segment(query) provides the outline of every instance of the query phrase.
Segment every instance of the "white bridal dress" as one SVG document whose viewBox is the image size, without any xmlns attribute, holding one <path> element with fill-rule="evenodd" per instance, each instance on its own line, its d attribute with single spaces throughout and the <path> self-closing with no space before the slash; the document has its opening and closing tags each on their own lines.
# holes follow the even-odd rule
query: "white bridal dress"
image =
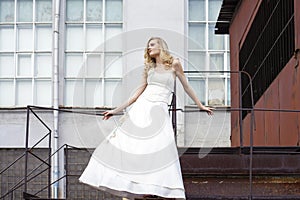
<svg viewBox="0 0 300 200">
<path fill-rule="evenodd" d="M 185 199 L 185 193 L 175 139 L 168 109 L 168 103 L 174 87 L 175 72 L 171 69 L 157 72 L 155 68 L 151 68 L 148 73 L 147 83 L 147 87 L 135 103 L 133 103 L 128 112 L 122 117 L 122 121 L 106 138 L 95 150 L 87 166 L 79 180 L 84 183 L 119 196 L 130 198 L 134 198 L 141 197 L 145 195 L 154 195 L 167 198 Z"/>
</svg>

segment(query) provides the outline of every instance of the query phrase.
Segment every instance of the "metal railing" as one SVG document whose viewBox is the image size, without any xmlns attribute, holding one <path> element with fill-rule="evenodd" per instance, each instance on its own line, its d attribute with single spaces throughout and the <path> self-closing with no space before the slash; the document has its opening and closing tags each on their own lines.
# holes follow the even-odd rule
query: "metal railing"
<svg viewBox="0 0 300 200">
<path fill-rule="evenodd" d="M 24 174 L 23 178 L 19 179 L 8 191 L 0 196 L 0 199 L 6 199 L 4 198 L 14 199 L 14 192 L 22 187 L 24 187 L 23 193 L 26 194 L 28 193 L 28 184 L 36 178 L 44 173 L 48 173 L 47 183 L 44 187 L 33 194 L 29 195 L 35 196 L 39 194 L 47 189 L 48 190 L 47 195 L 48 198 L 51 198 L 51 186 L 54 184 L 67 177 L 67 173 L 58 179 L 51 182 L 51 158 L 62 150 L 66 148 L 77 148 L 67 144 L 63 145 L 53 152 L 51 152 L 52 148 L 51 147 L 51 134 L 52 132 L 50 128 L 38 115 L 33 109 L 46 110 L 58 110 L 62 112 L 68 112 L 84 114 L 89 115 L 95 115 L 94 113 L 82 112 L 78 112 L 62 109 L 55 109 L 47 107 L 31 106 L 27 106 L 26 119 L 25 145 L 24 154 L 21 155 L 6 167 L 0 171 L 0 175 L 2 175 L 16 165 L 19 165 L 23 158 L 25 159 L 24 166 Z M 48 132 L 39 140 L 31 147 L 29 147 L 30 133 L 30 113 L 32 113 L 35 118 L 46 128 Z M 42 142 L 48 138 L 48 154 L 45 160 L 41 158 L 41 157 L 34 153 L 35 148 Z M 41 163 L 33 168 L 33 169 L 29 171 L 29 154 L 41 162 Z M 46 165 L 46 168 L 38 172 L 38 170 L 44 165 Z"/>
<path fill-rule="evenodd" d="M 243 116 L 242 112 L 246 111 L 250 113 L 250 130 L 249 153 L 250 157 L 249 162 L 249 200 L 253 200 L 253 143 L 254 131 L 256 126 L 255 119 L 255 112 L 275 112 L 296 113 L 300 113 L 300 110 L 288 109 L 277 109 L 259 108 L 255 108 L 254 101 L 253 91 L 252 78 L 248 72 L 244 71 L 184 71 L 184 73 L 223 73 L 238 74 L 239 86 L 239 98 L 240 106 L 237 108 L 228 108 L 222 109 L 218 108 L 218 109 L 214 111 L 224 111 L 239 112 L 239 119 L 240 141 L 240 147 L 244 147 L 243 136 L 244 138 L 243 125 Z M 249 82 L 251 102 L 251 108 L 244 108 L 242 103 L 243 99 L 242 82 L 242 75 L 246 76 Z M 172 97 L 172 102 L 175 102 L 171 107 L 172 115 L 172 120 L 173 128 L 176 134 L 177 133 L 176 120 L 177 119 L 176 114 L 179 111 L 184 113 L 195 112 L 201 112 L 201 110 L 186 110 L 176 107 L 176 98 L 176 94 Z M 174 90 L 176 93 L 176 83 Z M 278 151 L 275 152 L 278 153 Z"/>
<path fill-rule="evenodd" d="M 24 177 L 17 182 L 12 188 L 0 197 L 0 199 L 3 199 L 8 196 L 11 195 L 12 200 L 13 198 L 13 193 L 18 189 L 23 186 L 24 186 L 24 192 L 26 192 L 28 188 L 28 183 L 46 171 L 48 171 L 48 184 L 50 184 L 49 179 L 50 181 L 51 173 L 51 159 L 50 161 L 51 155 L 51 130 L 38 115 L 34 112 L 30 106 L 27 106 L 26 132 L 25 135 L 25 149 L 24 153 L 20 156 L 13 162 L 5 168 L 1 170 L 0 175 L 4 174 L 7 171 L 15 165 L 19 164 L 19 161 L 21 161 L 21 159 L 25 158 L 25 162 Z M 30 113 L 32 113 L 35 117 L 48 131 L 44 136 L 31 147 L 29 147 L 29 129 L 30 117 Z M 34 153 L 34 149 L 43 141 L 48 138 L 48 155 L 46 159 L 43 159 L 39 156 Z M 31 155 L 41 162 L 41 164 L 34 168 L 29 172 L 28 171 L 28 161 L 29 155 Z M 47 168 L 35 174 L 42 165 L 46 165 L 48 167 Z M 49 198 L 51 196 L 50 189 L 48 193 Z M 31 177 L 29 176 L 34 175 Z"/>
<path fill-rule="evenodd" d="M 25 152 L 11 164 L 0 172 L 0 175 L 17 163 L 21 158 L 25 157 L 25 174 L 23 179 L 19 181 L 16 185 L 11 188 L 7 193 L 0 197 L 0 199 L 5 197 L 12 193 L 17 189 L 24 185 L 24 192 L 28 192 L 28 186 L 29 182 L 45 171 L 43 171 L 34 176 L 30 178 L 29 177 L 36 169 L 28 173 L 28 156 L 31 155 L 35 157 L 41 161 L 41 165 L 47 165 L 48 176 L 48 180 L 47 185 L 35 194 L 36 195 L 42 191 L 48 188 L 48 197 L 51 198 L 51 191 L 50 187 L 54 184 L 62 179 L 67 177 L 68 174 L 63 175 L 63 176 L 51 183 L 51 157 L 62 149 L 72 147 L 66 144 L 62 146 L 56 151 L 51 154 L 51 129 L 47 125 L 37 114 L 33 109 L 46 110 L 52 111 L 55 110 L 61 112 L 98 116 L 103 116 L 103 113 L 77 111 L 65 109 L 56 109 L 47 107 L 33 106 L 27 106 L 26 134 Z M 242 74 L 248 78 L 251 92 L 251 96 L 252 108 L 244 108 L 241 106 L 237 108 L 219 108 L 214 112 L 226 111 L 239 112 L 240 142 L 240 147 L 244 147 L 243 140 L 243 127 L 242 112 L 245 111 L 250 112 L 250 136 L 249 153 L 250 157 L 249 162 L 249 199 L 252 199 L 253 193 L 252 189 L 253 179 L 253 137 L 255 126 L 255 112 L 279 112 L 300 113 L 300 110 L 286 109 L 277 109 L 255 108 L 253 98 L 252 83 L 250 75 L 246 72 L 242 71 L 185 71 L 185 73 L 233 73 L 239 75 L 239 88 L 240 102 L 242 102 L 241 79 Z M 30 113 L 32 113 L 38 120 L 48 131 L 33 147 L 29 147 L 29 129 Z M 185 110 L 181 108 L 177 108 L 176 101 L 176 89 L 175 87 L 172 102 L 170 106 L 170 110 L 172 113 L 172 122 L 175 135 L 177 131 L 177 116 L 176 118 L 177 112 L 189 113 L 190 112 L 200 112 L 200 110 Z M 49 147 L 48 158 L 44 160 L 39 158 L 38 156 L 33 153 L 33 149 L 45 139 L 48 138 L 48 145 Z"/>
</svg>

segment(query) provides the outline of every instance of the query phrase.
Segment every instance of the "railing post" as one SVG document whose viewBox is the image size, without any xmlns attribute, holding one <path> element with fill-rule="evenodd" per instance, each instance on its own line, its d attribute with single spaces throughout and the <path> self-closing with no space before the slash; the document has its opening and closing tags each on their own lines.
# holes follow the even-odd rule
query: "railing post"
<svg viewBox="0 0 300 200">
<path fill-rule="evenodd" d="M 49 134 L 49 138 L 48 142 L 49 140 L 48 147 L 48 187 L 49 185 L 48 190 L 48 198 L 51 198 L 51 193 L 52 193 L 50 185 L 51 185 L 51 168 L 52 170 L 51 163 L 51 155 L 52 151 L 51 140 L 52 135 L 50 130 Z"/>
<path fill-rule="evenodd" d="M 64 152 L 65 154 L 64 158 L 65 162 L 65 171 L 66 177 L 65 182 L 67 183 L 65 184 L 66 186 L 65 188 L 66 194 L 65 196 L 67 200 L 68 198 L 68 193 L 69 191 L 68 186 L 68 182 L 69 166 L 68 160 L 69 156 L 69 151 L 68 153 L 69 149 L 69 147 L 66 143 L 66 147 Z"/>
<path fill-rule="evenodd" d="M 250 148 L 249 157 L 250 155 L 249 162 L 249 199 L 252 200 L 252 189 L 253 181 L 252 183 L 253 173 L 253 138 L 253 134 L 255 123 L 254 106 L 254 101 L 253 90 L 252 79 L 249 73 L 245 71 L 240 71 L 243 73 L 248 76 L 250 89 L 251 104 L 251 108 L 250 125 Z M 240 88 L 242 83 L 240 81 Z"/>
<path fill-rule="evenodd" d="M 250 168 L 249 173 L 250 189 L 249 187 L 250 193 L 250 200 L 252 200 L 252 187 L 253 183 L 252 181 L 253 171 L 252 167 L 253 169 L 253 136 L 255 124 L 254 106 L 254 102 L 253 89 L 251 76 L 248 73 L 248 75 L 250 82 L 251 106 L 251 113 L 250 136 Z"/>
<path fill-rule="evenodd" d="M 249 169 L 250 167 L 249 172 L 249 200 L 253 200 L 252 199 L 253 190 L 252 192 L 253 179 L 252 181 L 253 177 L 253 135 L 254 123 L 253 125 L 254 121 L 254 109 L 252 106 L 251 113 L 250 132 L 250 158 Z"/>
<path fill-rule="evenodd" d="M 30 109 L 28 105 L 27 107 L 27 113 L 26 124 L 26 128 L 25 145 L 25 167 L 24 171 L 25 169 L 24 176 L 24 190 L 27 194 L 27 177 L 28 173 L 27 175 L 28 167 L 28 157 L 29 141 L 29 125 Z"/>
<path fill-rule="evenodd" d="M 177 115 L 176 106 L 177 108 L 176 103 L 176 78 L 174 81 L 174 90 L 172 100 L 172 106 L 171 104 L 172 112 L 172 122 L 174 134 L 174 136 L 176 144 L 177 144 Z"/>
<path fill-rule="evenodd" d="M 240 147 L 243 147 L 243 124 L 242 113 L 242 109 L 240 109 L 239 112 L 239 121 L 240 137 Z M 242 74 L 239 70 L 238 74 L 239 86 L 239 108 L 242 108 L 243 104 L 242 103 L 242 77 L 241 79 Z"/>
</svg>

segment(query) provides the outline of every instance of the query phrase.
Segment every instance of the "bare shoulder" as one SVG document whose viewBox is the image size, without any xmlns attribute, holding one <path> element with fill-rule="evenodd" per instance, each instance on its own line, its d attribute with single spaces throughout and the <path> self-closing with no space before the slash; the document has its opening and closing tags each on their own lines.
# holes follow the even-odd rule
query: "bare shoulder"
<svg viewBox="0 0 300 200">
<path fill-rule="evenodd" d="M 175 72 L 182 72 L 183 71 L 181 63 L 179 59 L 178 58 L 174 58 L 172 64 L 172 68 L 173 68 Z"/>
<path fill-rule="evenodd" d="M 176 67 L 177 66 L 181 65 L 179 58 L 174 58 L 172 64 L 172 66 Z"/>
</svg>

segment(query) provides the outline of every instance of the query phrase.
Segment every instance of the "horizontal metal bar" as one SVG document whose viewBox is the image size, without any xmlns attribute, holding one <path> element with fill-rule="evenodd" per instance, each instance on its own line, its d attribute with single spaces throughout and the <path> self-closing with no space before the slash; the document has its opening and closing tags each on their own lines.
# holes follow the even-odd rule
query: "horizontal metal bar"
<svg viewBox="0 0 300 200">
<path fill-rule="evenodd" d="M 219 108 L 215 108 L 214 112 L 227 111 L 257 111 L 276 112 L 283 112 L 300 113 L 300 110 L 290 109 L 278 109 L 260 108 L 232 108 L 226 107 L 222 108 L 218 107 Z M 104 114 L 100 113 L 91 112 L 87 112 L 77 111 L 65 109 L 57 109 L 49 107 L 31 106 L 28 107 L 37 109 L 46 110 L 54 110 L 62 112 L 72 113 L 79 114 L 87 115 L 100 116 L 104 116 Z M 197 108 L 193 109 L 184 109 L 178 108 L 176 109 L 169 109 L 169 111 L 174 111 L 187 112 L 206 112 L 203 110 L 201 110 Z M 124 113 L 119 113 L 117 114 L 113 114 L 116 115 L 121 115 Z"/>
<path fill-rule="evenodd" d="M 259 108 L 215 108 L 214 112 L 225 111 L 258 111 L 275 112 L 283 112 L 300 113 L 300 110 L 284 109 L 277 109 Z M 198 109 L 198 107 L 196 110 L 196 108 L 192 110 L 193 109 L 184 109 L 186 110 L 179 108 L 175 109 L 169 109 L 169 111 L 173 111 L 188 112 L 206 112 L 206 111 Z"/>
<path fill-rule="evenodd" d="M 57 109 L 50 107 L 33 106 L 31 106 L 31 105 L 28 107 L 32 108 L 44 110 L 53 110 L 57 111 L 70 113 L 81 114 L 87 115 L 100 116 L 104 116 L 104 114 L 100 113 L 91 112 L 87 112 L 77 111 L 65 109 Z M 119 114 L 119 113 L 113 115 L 122 115 L 122 113 Z M 109 109 L 102 109 L 105 110 L 111 110 Z"/>
</svg>

